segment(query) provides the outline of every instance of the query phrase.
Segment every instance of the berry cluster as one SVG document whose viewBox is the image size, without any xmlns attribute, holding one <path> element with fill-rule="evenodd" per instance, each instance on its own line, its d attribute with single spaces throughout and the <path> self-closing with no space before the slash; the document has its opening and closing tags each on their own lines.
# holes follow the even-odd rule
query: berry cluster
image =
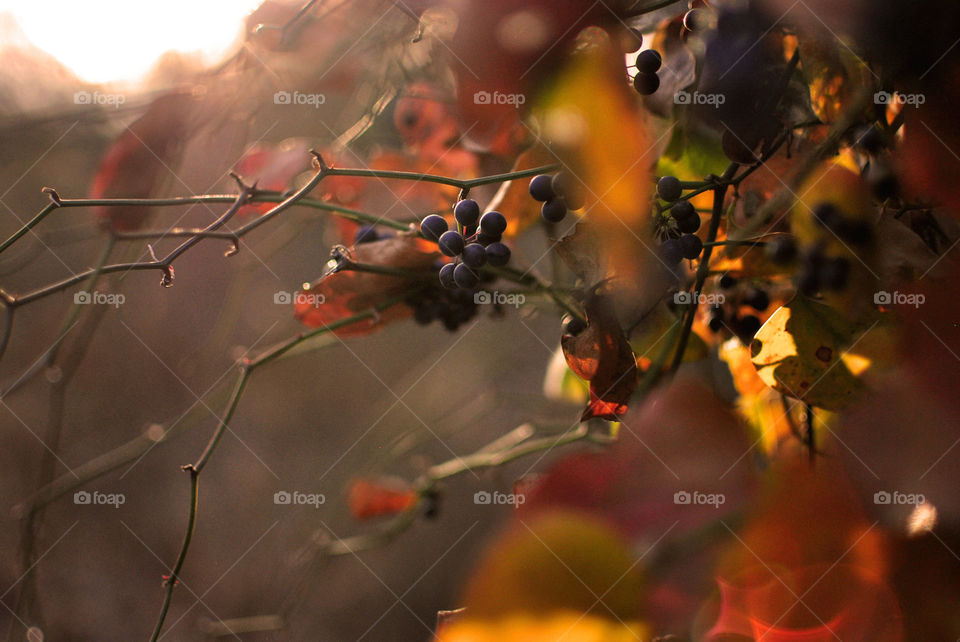
<svg viewBox="0 0 960 642">
<path fill-rule="evenodd" d="M 688 200 L 679 200 L 682 194 L 681 182 L 675 176 L 664 176 L 657 182 L 657 194 L 665 201 L 674 203 L 668 211 L 667 221 L 663 221 L 662 235 L 666 237 L 659 250 L 665 263 L 672 267 L 680 263 L 684 258 L 692 260 L 697 258 L 703 250 L 702 240 L 694 233 L 700 228 L 701 220 L 693 205 Z"/>
<path fill-rule="evenodd" d="M 734 277 L 725 274 L 719 278 L 718 285 L 720 289 L 728 293 L 726 301 L 731 301 L 733 305 L 716 304 L 710 307 L 708 325 L 711 331 L 716 333 L 720 332 L 725 328 L 730 328 L 735 335 L 744 343 L 749 343 L 760 328 L 762 323 L 759 317 L 753 314 L 740 314 L 738 309 L 742 306 L 747 306 L 761 313 L 769 308 L 771 302 L 769 294 L 761 288 L 751 285 L 741 287 L 740 282 Z"/>
<path fill-rule="evenodd" d="M 637 72 L 633 79 L 633 88 L 641 95 L 651 95 L 655 93 L 660 85 L 660 79 L 656 72 L 659 70 L 662 64 L 662 57 L 660 53 L 653 49 L 649 49 L 641 52 L 637 57 L 635 64 Z"/>
<path fill-rule="evenodd" d="M 562 221 L 569 210 L 577 210 L 584 206 L 584 198 L 582 192 L 578 189 L 572 176 L 565 172 L 561 172 L 552 176 L 544 174 L 533 177 L 529 185 L 529 193 L 534 200 L 542 202 L 541 215 L 545 221 L 552 223 L 558 223 Z"/>
<path fill-rule="evenodd" d="M 413 317 L 418 324 L 427 325 L 436 320 L 440 320 L 447 330 L 453 332 L 476 315 L 477 309 L 473 291 L 442 288 L 435 286 L 428 286 L 412 294 L 404 302 L 413 309 Z"/>
<path fill-rule="evenodd" d="M 485 265 L 497 267 L 505 265 L 509 262 L 511 251 L 501 240 L 508 223 L 501 212 L 491 211 L 481 215 L 479 206 L 472 198 L 458 201 L 454 209 L 454 214 L 459 230 L 450 230 L 445 217 L 430 214 L 421 221 L 420 230 L 424 237 L 437 243 L 441 253 L 456 260 L 441 267 L 439 273 L 440 283 L 446 288 L 473 288 L 481 281 L 477 270 Z"/>
</svg>

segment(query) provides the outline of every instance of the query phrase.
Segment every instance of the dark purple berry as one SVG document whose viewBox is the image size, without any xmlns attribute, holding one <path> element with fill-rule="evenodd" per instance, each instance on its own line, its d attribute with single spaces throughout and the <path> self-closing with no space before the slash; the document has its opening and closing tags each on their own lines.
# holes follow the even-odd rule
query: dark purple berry
<svg viewBox="0 0 960 642">
<path fill-rule="evenodd" d="M 444 233 L 449 229 L 446 221 L 442 216 L 436 215 L 429 215 L 422 220 L 420 226 L 421 234 L 428 239 L 437 242 Z"/>
<path fill-rule="evenodd" d="M 661 245 L 660 250 L 661 256 L 666 264 L 671 267 L 680 263 L 683 258 L 683 250 L 678 239 L 666 239 Z"/>
<path fill-rule="evenodd" d="M 489 236 L 501 236 L 506 229 L 507 223 L 505 217 L 499 212 L 495 211 L 491 211 L 484 214 L 480 219 L 480 228 L 481 232 Z"/>
<path fill-rule="evenodd" d="M 457 203 L 454 209 L 454 216 L 458 223 L 465 228 L 475 226 L 480 216 L 480 209 L 476 201 L 468 198 Z"/>
<path fill-rule="evenodd" d="M 678 239 L 683 257 L 691 260 L 697 258 L 703 250 L 703 244 L 699 237 L 693 234 L 684 234 Z"/>
<path fill-rule="evenodd" d="M 481 231 L 476 238 L 476 242 L 486 247 L 501 240 L 502 235 L 499 234 L 495 235 L 490 235 L 486 234 Z"/>
<path fill-rule="evenodd" d="M 782 265 L 787 264 L 796 259 L 798 252 L 795 240 L 790 236 L 778 236 L 767 243 L 765 247 L 765 252 L 767 256 L 772 262 Z"/>
<path fill-rule="evenodd" d="M 554 198 L 555 194 L 552 185 L 552 176 L 544 174 L 540 174 L 532 178 L 529 184 L 529 192 L 533 199 L 544 202 Z"/>
<path fill-rule="evenodd" d="M 440 282 L 443 287 L 453 289 L 456 285 L 454 279 L 454 275 L 455 267 L 451 262 L 442 266 L 439 272 L 439 278 Z"/>
<path fill-rule="evenodd" d="M 670 202 L 678 200 L 682 194 L 682 190 L 680 182 L 678 178 L 674 176 L 664 176 L 657 181 L 657 192 L 660 198 L 666 201 Z"/>
<path fill-rule="evenodd" d="M 480 243 L 470 243 L 464 247 L 461 257 L 463 263 L 472 268 L 479 268 L 486 264 L 488 259 L 486 249 Z"/>
<path fill-rule="evenodd" d="M 648 74 L 654 74 L 658 71 L 662 64 L 662 57 L 658 51 L 652 49 L 648 49 L 638 54 L 635 64 L 639 73 Z"/>
<path fill-rule="evenodd" d="M 557 223 L 561 221 L 565 218 L 567 212 L 567 208 L 566 204 L 562 198 L 554 198 L 544 203 L 541 208 L 541 215 L 547 222 Z"/>
<path fill-rule="evenodd" d="M 694 214 L 692 217 L 677 219 L 677 228 L 681 233 L 688 234 L 693 234 L 701 227 L 701 221 L 698 215 Z"/>
<path fill-rule="evenodd" d="M 479 283 L 479 276 L 476 272 L 466 265 L 461 263 L 454 268 L 454 280 L 457 286 L 467 289 L 472 288 Z"/>
<path fill-rule="evenodd" d="M 577 336 L 587 329 L 587 323 L 583 320 L 577 317 L 570 315 L 565 315 L 562 321 L 562 335 Z"/>
<path fill-rule="evenodd" d="M 831 203 L 827 202 L 816 205 L 813 209 L 813 215 L 816 221 L 828 229 L 835 230 L 840 226 L 843 216 L 839 210 Z"/>
<path fill-rule="evenodd" d="M 633 79 L 633 86 L 636 92 L 641 95 L 652 95 L 659 89 L 660 83 L 659 77 L 654 73 L 648 73 L 638 72 Z"/>
<path fill-rule="evenodd" d="M 439 239 L 438 244 L 439 249 L 444 255 L 452 257 L 459 255 L 463 251 L 465 244 L 463 236 L 458 232 L 451 230 L 442 234 Z"/>
<path fill-rule="evenodd" d="M 374 225 L 365 225 L 358 228 L 355 234 L 354 241 L 355 245 L 372 242 L 379 239 L 379 235 Z"/>
<path fill-rule="evenodd" d="M 682 220 L 695 217 L 699 218 L 693 205 L 687 200 L 679 200 L 670 209 L 670 213 L 677 222 Z"/>
<path fill-rule="evenodd" d="M 764 311 L 770 306 L 770 298 L 767 292 L 758 288 L 751 288 L 745 295 L 742 300 L 742 303 L 759 311 Z"/>
<path fill-rule="evenodd" d="M 759 318 L 753 315 L 745 315 L 737 320 L 735 325 L 736 333 L 741 340 L 745 343 L 749 342 L 754 337 L 761 327 L 762 323 Z"/>
<path fill-rule="evenodd" d="M 505 244 L 498 242 L 493 242 L 485 248 L 488 263 L 492 266 L 497 267 L 504 266 L 510 261 L 511 251 Z"/>
<path fill-rule="evenodd" d="M 721 289 L 727 290 L 731 289 L 737 285 L 738 281 L 736 278 L 728 274 L 725 274 L 720 277 L 718 284 Z"/>
</svg>

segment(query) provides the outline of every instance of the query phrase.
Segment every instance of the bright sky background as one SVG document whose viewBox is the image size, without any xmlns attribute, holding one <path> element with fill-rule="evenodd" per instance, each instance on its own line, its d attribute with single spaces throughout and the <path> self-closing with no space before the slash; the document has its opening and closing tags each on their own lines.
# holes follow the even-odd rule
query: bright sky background
<svg viewBox="0 0 960 642">
<path fill-rule="evenodd" d="M 262 0 L 59 0 L 0 0 L 0 13 L 12 13 L 29 41 L 39 48 L 53 55 L 85 81 L 100 82 L 135 80 L 150 68 L 154 61 L 165 51 L 200 52 L 211 61 L 216 61 L 241 34 L 244 19 Z"/>
</svg>

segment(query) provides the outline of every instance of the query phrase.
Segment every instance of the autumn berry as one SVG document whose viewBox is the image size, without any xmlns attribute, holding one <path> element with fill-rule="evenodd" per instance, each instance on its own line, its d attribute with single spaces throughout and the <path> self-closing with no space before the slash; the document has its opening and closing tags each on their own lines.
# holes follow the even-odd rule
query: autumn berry
<svg viewBox="0 0 960 642">
<path fill-rule="evenodd" d="M 697 215 L 695 208 L 688 200 L 679 200 L 670 209 L 670 214 L 678 221 L 684 219 L 693 217 Z"/>
<path fill-rule="evenodd" d="M 563 198 L 567 206 L 571 210 L 577 210 L 583 207 L 585 203 L 584 188 L 580 181 L 564 170 L 553 176 L 551 183 L 552 189 L 555 195 Z"/>
<path fill-rule="evenodd" d="M 834 230 L 838 228 L 843 218 L 842 214 L 832 203 L 824 202 L 815 206 L 812 211 L 814 219 L 827 229 Z"/>
<path fill-rule="evenodd" d="M 503 236 L 499 234 L 495 235 L 490 235 L 486 234 L 481 231 L 476 237 L 476 242 L 486 247 L 492 244 L 496 243 L 500 241 Z"/>
<path fill-rule="evenodd" d="M 379 235 L 374 225 L 364 225 L 357 229 L 354 238 L 354 244 L 357 245 L 372 242 L 379 239 Z"/>
<path fill-rule="evenodd" d="M 677 218 L 676 220 L 678 229 L 681 233 L 692 234 L 696 232 L 701 226 L 700 216 L 695 213 L 693 215 L 685 218 Z"/>
<path fill-rule="evenodd" d="M 421 234 L 426 238 L 433 241 L 439 241 L 440 237 L 449 229 L 446 221 L 442 216 L 436 215 L 429 215 L 422 220 L 420 226 Z"/>
<path fill-rule="evenodd" d="M 761 328 L 762 324 L 761 320 L 757 317 L 753 315 L 746 315 L 736 320 L 735 325 L 735 332 L 740 339 L 745 343 L 752 339 L 757 332 Z"/>
<path fill-rule="evenodd" d="M 458 232 L 451 230 L 442 234 L 438 241 L 438 246 L 440 250 L 444 255 L 452 257 L 459 255 L 463 251 L 465 244 L 463 236 Z"/>
<path fill-rule="evenodd" d="M 743 304 L 751 307 L 759 311 L 764 311 L 770 306 L 770 297 L 766 291 L 758 288 L 751 288 L 745 295 L 742 300 Z"/>
<path fill-rule="evenodd" d="M 736 278 L 728 274 L 724 274 L 719 278 L 718 284 L 721 289 L 727 290 L 731 289 L 737 285 L 738 281 Z"/>
<path fill-rule="evenodd" d="M 674 176 L 664 176 L 657 181 L 657 192 L 660 198 L 666 201 L 670 202 L 678 200 L 682 194 L 682 190 L 680 182 L 678 178 Z"/>
<path fill-rule="evenodd" d="M 672 267 L 680 263 L 684 255 L 683 250 L 678 239 L 667 239 L 661 244 L 660 253 L 665 263 Z"/>
<path fill-rule="evenodd" d="M 442 266 L 439 272 L 439 279 L 442 286 L 446 288 L 453 288 L 457 286 L 454 280 L 454 276 L 455 266 L 451 262 Z"/>
<path fill-rule="evenodd" d="M 783 265 L 792 262 L 797 256 L 798 252 L 795 240 L 789 236 L 779 236 L 768 242 L 765 247 L 765 252 L 768 258 L 774 263 Z"/>
<path fill-rule="evenodd" d="M 693 234 L 683 234 L 678 240 L 681 248 L 682 256 L 687 259 L 691 260 L 697 258 L 703 250 L 703 244 L 699 237 Z"/>
<path fill-rule="evenodd" d="M 504 216 L 499 212 L 491 211 L 484 214 L 480 219 L 480 228 L 481 232 L 489 236 L 499 237 L 506 230 L 507 222 Z"/>
<path fill-rule="evenodd" d="M 547 222 L 557 223 L 561 221 L 565 218 L 567 212 L 567 208 L 563 199 L 559 198 L 553 198 L 542 205 L 541 210 L 541 215 Z"/>
<path fill-rule="evenodd" d="M 470 243 L 464 247 L 461 257 L 462 262 L 469 267 L 474 268 L 482 267 L 488 260 L 486 249 L 478 243 Z"/>
<path fill-rule="evenodd" d="M 659 77 L 654 73 L 648 73 L 638 72 L 633 79 L 633 86 L 636 92 L 641 95 L 652 95 L 659 89 L 660 83 Z"/>
<path fill-rule="evenodd" d="M 655 74 L 660 68 L 662 64 L 662 57 L 658 51 L 652 49 L 648 49 L 638 54 L 635 64 L 639 73 L 648 74 Z"/>
<path fill-rule="evenodd" d="M 568 314 L 563 317 L 562 324 L 562 335 L 577 336 L 587 329 L 587 323 L 581 319 Z"/>
<path fill-rule="evenodd" d="M 454 214 L 455 218 L 460 225 L 466 228 L 467 227 L 475 226 L 480 216 L 480 209 L 476 201 L 468 198 L 457 203 L 454 209 Z"/>
<path fill-rule="evenodd" d="M 539 201 L 544 202 L 554 198 L 555 194 L 552 185 L 552 178 L 550 175 L 542 174 L 532 178 L 529 184 L 529 192 L 533 199 Z"/>
<path fill-rule="evenodd" d="M 493 242 L 485 248 L 488 263 L 492 266 L 497 267 L 505 265 L 510 261 L 511 251 L 505 244 L 498 242 Z"/>
<path fill-rule="evenodd" d="M 467 289 L 472 288 L 479 283 L 479 275 L 467 265 L 461 263 L 455 267 L 453 275 L 456 285 Z"/>
</svg>

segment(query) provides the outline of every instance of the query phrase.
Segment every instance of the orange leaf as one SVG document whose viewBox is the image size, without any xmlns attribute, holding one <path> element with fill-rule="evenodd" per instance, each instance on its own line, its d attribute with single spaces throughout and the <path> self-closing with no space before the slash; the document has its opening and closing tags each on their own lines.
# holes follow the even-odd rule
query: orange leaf
<svg viewBox="0 0 960 642">
<path fill-rule="evenodd" d="M 399 513 L 415 505 L 418 499 L 416 492 L 407 485 L 394 480 L 381 478 L 375 479 L 361 479 L 354 480 L 351 484 L 348 495 L 348 502 L 351 513 L 355 519 L 362 520 Z"/>
</svg>

